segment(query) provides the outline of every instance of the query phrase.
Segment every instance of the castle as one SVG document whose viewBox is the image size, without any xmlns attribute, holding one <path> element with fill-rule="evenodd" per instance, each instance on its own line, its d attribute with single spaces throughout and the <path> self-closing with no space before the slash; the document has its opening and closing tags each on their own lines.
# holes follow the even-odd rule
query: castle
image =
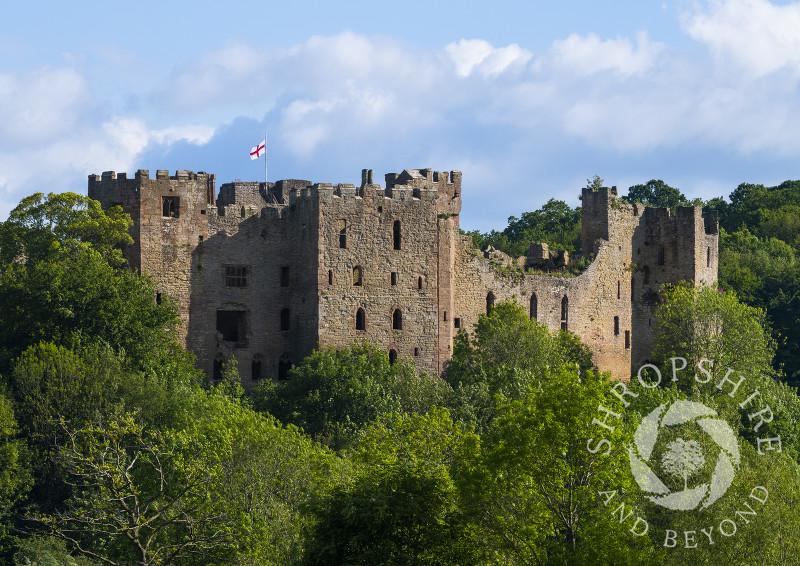
<svg viewBox="0 0 800 566">
<path fill-rule="evenodd" d="M 286 378 L 286 372 L 320 344 L 343 347 L 363 338 L 375 341 L 394 359 L 411 356 L 419 368 L 440 373 L 451 356 L 454 336 L 462 329 L 470 329 L 496 302 L 511 298 L 524 304 L 531 316 L 554 330 L 569 329 L 591 348 L 597 366 L 623 380 L 648 357 L 653 344 L 653 311 L 661 284 L 688 280 L 699 286 L 717 281 L 718 223 L 715 211 L 704 215 L 699 207 L 678 207 L 674 215 L 667 209 L 625 204 L 616 197 L 616 188 L 582 189 L 582 250 L 592 261 L 581 274 L 497 270 L 497 262 L 522 266 L 552 265 L 553 257 L 544 244 L 531 244 L 527 257 L 515 260 L 499 252 L 474 250 L 470 237 L 460 235 L 461 173 L 418 169 L 385 175 L 385 188 L 373 182 L 373 171 L 364 169 L 360 186 L 284 180 L 275 183 L 237 182 L 223 184 L 216 195 L 214 174 L 179 171 L 173 176 L 160 169 L 152 180 L 147 170 L 139 170 L 133 178 L 111 172 L 89 176 L 88 195 L 107 208 L 118 204 L 133 218 L 133 244 L 122 250 L 130 265 L 153 278 L 159 301 L 165 292 L 179 300 L 183 339 L 207 374 L 219 378 L 224 361 L 235 356 L 244 387 L 251 388 L 262 378 Z M 569 261 L 563 254 L 555 262 Z"/>
</svg>

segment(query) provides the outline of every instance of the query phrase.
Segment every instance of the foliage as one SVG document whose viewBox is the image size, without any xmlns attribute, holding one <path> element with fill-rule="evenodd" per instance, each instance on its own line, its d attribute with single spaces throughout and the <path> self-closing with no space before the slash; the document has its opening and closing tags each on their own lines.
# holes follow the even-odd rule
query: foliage
<svg viewBox="0 0 800 566">
<path fill-rule="evenodd" d="M 128 232 L 134 222 L 117 206 L 103 212 L 99 202 L 74 193 L 50 194 L 37 193 L 23 199 L 19 205 L 11 211 L 7 220 L 0 224 L 0 264 L 7 265 L 14 262 L 37 263 L 53 257 L 65 246 L 70 247 L 79 242 L 86 244 L 98 252 L 109 265 L 118 267 L 124 264 L 120 246 L 134 243 Z"/>
<path fill-rule="evenodd" d="M 39 536 L 33 536 L 22 541 L 19 549 L 14 557 L 14 566 L 95 566 L 97 563 L 79 555 L 75 556 L 71 555 L 64 541 L 56 538 Z"/>
<path fill-rule="evenodd" d="M 365 431 L 352 457 L 362 468 L 350 484 L 337 490 L 319 510 L 319 519 L 309 539 L 304 564 L 431 564 L 468 564 L 473 561 L 476 552 L 468 525 L 464 524 L 458 514 L 458 493 L 454 478 L 459 462 L 473 453 L 478 446 L 478 439 L 453 422 L 445 409 L 434 408 L 426 415 L 390 414 L 382 417 Z"/>
<path fill-rule="evenodd" d="M 338 351 L 330 346 L 316 350 L 299 365 L 291 370 L 289 380 L 277 383 L 271 382 L 260 385 L 255 398 L 255 406 L 260 410 L 268 412 L 283 422 L 299 426 L 310 436 L 338 449 L 349 445 L 360 428 L 380 415 L 395 412 L 426 412 L 433 405 L 441 402 L 446 394 L 447 385 L 437 378 L 418 373 L 409 360 L 399 360 L 392 365 L 389 360 L 388 354 L 374 344 L 363 342 Z"/>
<path fill-rule="evenodd" d="M 507 226 L 501 233 L 494 230 L 485 234 L 477 231 L 467 232 L 473 239 L 473 246 L 479 248 L 489 245 L 508 254 L 512 257 L 526 256 L 530 242 L 545 242 L 552 250 L 565 250 L 572 254 L 579 252 L 581 245 L 581 211 L 579 207 L 574 209 L 561 200 L 551 199 L 535 212 L 523 212 L 520 218 L 513 216 L 509 217 Z"/>
<path fill-rule="evenodd" d="M 679 190 L 668 185 L 661 180 L 651 180 L 644 184 L 635 185 L 630 187 L 627 195 L 620 199 L 631 204 L 638 202 L 655 207 L 666 207 L 674 210 L 678 206 L 690 206 L 694 204 L 687 199 Z"/>
</svg>

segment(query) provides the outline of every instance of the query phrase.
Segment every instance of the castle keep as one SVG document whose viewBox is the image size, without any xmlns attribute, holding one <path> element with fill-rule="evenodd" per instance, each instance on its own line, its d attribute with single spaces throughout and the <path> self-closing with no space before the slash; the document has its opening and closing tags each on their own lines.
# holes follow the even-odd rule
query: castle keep
<svg viewBox="0 0 800 566">
<path fill-rule="evenodd" d="M 393 358 L 411 356 L 420 368 L 440 373 L 451 356 L 454 335 L 462 328 L 468 330 L 497 302 L 512 298 L 525 305 L 531 316 L 554 330 L 569 329 L 590 347 L 600 368 L 623 380 L 648 357 L 653 341 L 653 310 L 660 284 L 688 280 L 697 285 L 712 285 L 717 279 L 718 222 L 715 213 L 703 214 L 700 208 L 678 207 L 674 215 L 665 209 L 626 204 L 617 199 L 616 189 L 582 190 L 582 250 L 594 260 L 582 274 L 500 271 L 496 264 L 535 267 L 568 262 L 564 255 L 553 258 L 544 244 L 532 244 L 526 258 L 513 259 L 499 252 L 473 250 L 470 237 L 460 235 L 461 173 L 418 169 L 385 175 L 385 188 L 374 182 L 372 170 L 363 170 L 360 186 L 284 180 L 275 183 L 239 182 L 223 184 L 216 195 L 214 174 L 177 171 L 174 176 L 160 169 L 152 180 L 147 170 L 139 170 L 133 178 L 111 172 L 89 176 L 88 195 L 107 208 L 118 204 L 133 218 L 133 243 L 123 251 L 131 266 L 154 279 L 158 301 L 165 292 L 179 300 L 183 338 L 209 376 L 219 377 L 223 361 L 235 356 L 244 387 L 253 387 L 260 378 L 283 378 L 291 364 L 299 362 L 319 344 L 343 347 L 359 339 L 375 340 Z"/>
</svg>

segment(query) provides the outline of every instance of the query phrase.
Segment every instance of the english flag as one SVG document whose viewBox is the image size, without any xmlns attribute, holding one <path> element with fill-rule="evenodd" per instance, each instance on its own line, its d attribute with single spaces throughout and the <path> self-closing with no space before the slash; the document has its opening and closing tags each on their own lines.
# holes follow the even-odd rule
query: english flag
<svg viewBox="0 0 800 566">
<path fill-rule="evenodd" d="M 259 144 L 251 149 L 250 156 L 251 160 L 255 160 L 259 158 L 266 153 L 266 139 Z"/>
</svg>

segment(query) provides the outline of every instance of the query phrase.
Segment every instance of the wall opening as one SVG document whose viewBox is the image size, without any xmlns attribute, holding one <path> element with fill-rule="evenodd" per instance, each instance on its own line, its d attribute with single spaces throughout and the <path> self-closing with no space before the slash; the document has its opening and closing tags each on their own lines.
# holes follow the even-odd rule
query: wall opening
<svg viewBox="0 0 800 566">
<path fill-rule="evenodd" d="M 361 266 L 355 266 L 353 269 L 353 286 L 363 286 L 363 274 Z"/>
<path fill-rule="evenodd" d="M 402 312 L 400 308 L 393 310 L 392 317 L 392 328 L 395 330 L 402 330 L 403 326 Z"/>
<path fill-rule="evenodd" d="M 495 298 L 494 294 L 490 291 L 487 295 L 486 300 L 486 312 L 487 316 L 490 314 L 495 302 Z"/>
<path fill-rule="evenodd" d="M 619 316 L 615 316 L 614 319 L 614 336 L 619 335 L 620 331 L 619 324 Z"/>
<path fill-rule="evenodd" d="M 419 356 L 420 352 L 419 348 L 417 347 L 415 347 L 414 350 L 414 356 L 417 357 Z"/>
<path fill-rule="evenodd" d="M 356 327 L 356 330 L 362 331 L 366 330 L 365 317 L 365 311 L 363 308 L 359 308 L 356 313 L 356 319 L 355 323 Z"/>
<path fill-rule="evenodd" d="M 225 287 L 236 287 L 240 288 L 247 287 L 248 271 L 248 267 L 239 265 L 229 265 L 225 267 Z"/>
<path fill-rule="evenodd" d="M 216 328 L 217 332 L 221 333 L 223 341 L 228 342 L 239 343 L 244 341 L 245 333 L 246 311 L 217 310 Z"/>
<path fill-rule="evenodd" d="M 278 380 L 287 380 L 289 376 L 289 372 L 292 367 L 292 363 L 288 354 L 284 352 L 280 357 L 278 367 Z"/>
<path fill-rule="evenodd" d="M 661 266 L 665 265 L 665 251 L 664 246 L 659 246 L 658 249 L 658 265 Z"/>
<path fill-rule="evenodd" d="M 260 354 L 256 354 L 253 358 L 251 365 L 251 379 L 255 381 L 262 379 L 263 375 L 263 356 Z"/>
<path fill-rule="evenodd" d="M 280 272 L 280 287 L 289 287 L 290 266 L 282 266 Z"/>
<path fill-rule="evenodd" d="M 538 300 L 537 296 L 534 292 L 531 296 L 530 303 L 529 314 L 529 318 L 534 320 L 538 320 Z"/>
<path fill-rule="evenodd" d="M 447 322 L 446 321 L 448 320 L 447 315 L 447 311 L 444 311 L 443 314 L 443 321 Z"/>
<path fill-rule="evenodd" d="M 341 219 L 338 221 L 339 235 L 339 248 L 347 248 L 347 239 L 346 220 Z"/>
<path fill-rule="evenodd" d="M 618 280 L 617 285 L 617 299 L 620 299 L 621 297 L 621 282 L 622 281 Z"/>
<path fill-rule="evenodd" d="M 626 330 L 625 333 L 625 347 L 626 349 L 630 349 L 630 330 Z"/>
<path fill-rule="evenodd" d="M 280 313 L 280 331 L 286 331 L 290 330 L 290 309 L 283 309 Z"/>
<path fill-rule="evenodd" d="M 707 247 L 707 267 L 710 267 L 710 247 Z"/>
<path fill-rule="evenodd" d="M 454 328 L 458 329 L 461 328 L 461 318 L 456 317 L 455 319 L 454 317 Z"/>
<path fill-rule="evenodd" d="M 398 357 L 398 351 L 394 349 L 390 349 L 389 352 L 389 361 L 392 366 L 396 361 Z"/>
<path fill-rule="evenodd" d="M 159 305 L 162 303 L 162 293 L 158 292 L 156 294 L 156 304 Z"/>
<path fill-rule="evenodd" d="M 328 285 L 333 285 L 333 272 L 332 270 L 328 270 Z"/>
<path fill-rule="evenodd" d="M 391 285 L 397 285 L 397 272 L 391 272 L 391 278 L 390 276 L 391 281 Z"/>
<path fill-rule="evenodd" d="M 218 353 L 215 358 L 213 362 L 213 369 L 212 376 L 215 381 L 218 381 L 222 379 L 222 368 L 224 359 L 222 354 Z"/>
<path fill-rule="evenodd" d="M 418 286 L 418 290 L 422 290 L 423 286 L 423 279 L 420 275 L 420 277 L 418 277 L 418 283 L 417 281 Z"/>
<path fill-rule="evenodd" d="M 401 220 L 395 220 L 393 224 L 393 246 L 395 250 L 401 250 Z"/>
<path fill-rule="evenodd" d="M 162 199 L 162 217 L 168 217 L 179 218 L 179 207 L 180 197 L 174 196 L 163 196 Z"/>
<path fill-rule="evenodd" d="M 631 289 L 631 301 L 634 302 L 635 302 L 634 280 L 632 277 L 631 279 L 631 285 L 630 283 Z"/>
<path fill-rule="evenodd" d="M 561 307 L 561 330 L 566 331 L 568 330 L 568 309 L 569 311 L 568 303 L 568 299 L 566 295 L 562 298 Z"/>
</svg>

